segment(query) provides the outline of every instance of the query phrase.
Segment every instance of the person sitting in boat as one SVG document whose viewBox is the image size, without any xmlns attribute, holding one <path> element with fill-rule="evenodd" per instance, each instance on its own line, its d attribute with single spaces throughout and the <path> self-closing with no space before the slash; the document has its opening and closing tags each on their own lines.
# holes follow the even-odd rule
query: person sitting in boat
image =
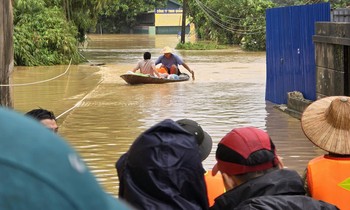
<svg viewBox="0 0 350 210">
<path fill-rule="evenodd" d="M 156 69 L 155 64 L 151 59 L 151 53 L 149 52 L 145 52 L 143 56 L 144 60 L 140 60 L 137 64 L 137 65 L 132 71 L 132 72 L 136 72 L 138 69 L 143 74 L 147 74 L 156 77 L 161 78 L 161 76 Z"/>
<path fill-rule="evenodd" d="M 185 68 L 191 73 L 193 81 L 194 79 L 195 81 L 194 71 L 190 69 L 190 67 L 185 63 L 181 57 L 175 54 L 173 54 L 172 50 L 173 49 L 167 46 L 162 49 L 161 53 L 163 53 L 163 55 L 159 56 L 155 63 L 155 65 L 161 64 L 161 66 L 158 71 L 162 71 L 167 70 L 165 71 L 169 74 L 175 74 L 180 75 L 181 73 L 179 69 L 178 65 L 182 65 Z"/>
<path fill-rule="evenodd" d="M 141 134 L 133 143 L 128 151 L 119 158 L 115 165 L 117 170 L 119 181 L 119 197 L 125 200 L 138 209 L 155 209 L 204 210 L 209 208 L 206 185 L 204 177 L 205 172 L 201 161 L 207 157 L 211 151 L 212 141 L 211 137 L 194 121 L 187 119 L 176 121 L 170 119 L 166 119 L 153 126 Z"/>
</svg>

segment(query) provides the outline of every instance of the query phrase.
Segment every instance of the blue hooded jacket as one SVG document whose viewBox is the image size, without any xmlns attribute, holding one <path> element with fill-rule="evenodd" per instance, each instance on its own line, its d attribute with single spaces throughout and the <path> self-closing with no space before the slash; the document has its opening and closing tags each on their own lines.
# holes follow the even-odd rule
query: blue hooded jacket
<svg viewBox="0 0 350 210">
<path fill-rule="evenodd" d="M 205 171 L 202 166 L 201 159 L 195 137 L 185 130 L 173 120 L 167 119 L 155 125 L 140 135 L 134 142 L 127 153 L 121 156 L 116 164 L 119 180 L 119 197 L 124 199 L 138 209 L 192 209 L 190 210 L 208 209 L 208 203 L 206 187 L 204 176 Z"/>
</svg>

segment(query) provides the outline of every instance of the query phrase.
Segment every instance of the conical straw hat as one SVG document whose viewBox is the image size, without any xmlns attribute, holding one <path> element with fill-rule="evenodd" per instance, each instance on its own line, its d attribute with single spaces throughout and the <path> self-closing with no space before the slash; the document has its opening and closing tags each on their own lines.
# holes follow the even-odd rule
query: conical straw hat
<svg viewBox="0 0 350 210">
<path fill-rule="evenodd" d="M 167 46 L 163 48 L 161 52 L 161 53 L 165 54 L 166 53 L 172 53 L 173 50 L 171 50 L 173 49 L 168 46 Z"/>
<path fill-rule="evenodd" d="M 301 123 L 302 129 L 305 134 L 309 140 L 322 149 L 331 153 L 346 155 L 350 155 L 350 97 L 342 96 L 334 96 L 330 97 L 323 98 L 314 102 L 306 108 L 303 114 L 301 119 Z"/>
</svg>

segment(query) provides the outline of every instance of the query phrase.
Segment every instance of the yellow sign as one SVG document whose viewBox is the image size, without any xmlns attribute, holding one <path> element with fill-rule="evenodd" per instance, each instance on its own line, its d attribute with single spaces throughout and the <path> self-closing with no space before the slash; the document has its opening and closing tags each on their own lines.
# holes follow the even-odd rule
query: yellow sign
<svg viewBox="0 0 350 210">
<path fill-rule="evenodd" d="M 155 16 L 155 26 L 181 26 L 182 24 L 182 14 L 178 13 L 166 13 L 162 14 L 160 13 L 156 13 Z M 188 19 L 187 21 L 186 19 L 186 26 L 189 22 Z"/>
</svg>

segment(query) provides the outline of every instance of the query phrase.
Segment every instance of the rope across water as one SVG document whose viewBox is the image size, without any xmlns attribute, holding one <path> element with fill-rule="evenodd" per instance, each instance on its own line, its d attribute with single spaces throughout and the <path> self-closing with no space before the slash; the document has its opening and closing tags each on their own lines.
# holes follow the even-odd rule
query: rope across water
<svg viewBox="0 0 350 210">
<path fill-rule="evenodd" d="M 64 72 L 56 76 L 49 79 L 33 82 L 28 83 L 16 84 L 0 84 L 0 87 L 8 87 L 25 86 L 34 85 L 43 83 L 51 81 L 63 76 L 64 75 L 69 71 L 71 65 L 72 59 L 71 59 L 68 65 L 68 66 Z M 79 101 L 73 106 L 60 114 L 55 118 L 58 119 L 62 116 L 76 108 L 80 106 L 85 99 L 100 85 L 102 81 L 100 81 L 96 87 L 91 91 L 88 93 Z"/>
<path fill-rule="evenodd" d="M 69 112 L 74 109 L 80 106 L 85 99 L 93 92 L 95 91 L 97 87 L 101 84 L 103 80 L 101 80 L 95 88 L 87 94 L 79 101 L 73 106 L 62 113 L 55 118 L 57 119 Z"/>
<path fill-rule="evenodd" d="M 44 80 L 40 81 L 33 82 L 29 83 L 17 84 L 0 84 L 0 87 L 8 87 L 25 86 L 32 85 L 48 82 L 58 78 L 66 74 L 68 71 L 71 65 L 72 59 L 71 59 L 67 68 L 62 74 L 56 76 L 49 79 Z"/>
</svg>

